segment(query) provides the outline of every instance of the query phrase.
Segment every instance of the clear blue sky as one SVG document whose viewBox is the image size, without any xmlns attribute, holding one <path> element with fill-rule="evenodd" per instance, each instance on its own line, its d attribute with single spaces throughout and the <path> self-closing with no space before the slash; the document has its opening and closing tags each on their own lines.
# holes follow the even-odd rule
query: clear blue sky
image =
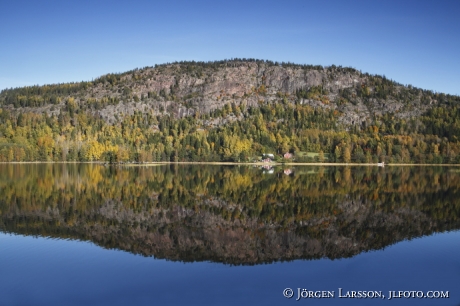
<svg viewBox="0 0 460 306">
<path fill-rule="evenodd" d="M 452 94 L 460 94 L 460 1 L 388 1 L 319 1 L 217 1 L 119 1 L 115 0 L 43 1 L 0 0 L 0 89 L 19 86 L 89 80 L 110 72 L 119 72 L 167 62 L 186 60 L 207 61 L 234 58 L 254 58 L 308 64 L 351 66 L 362 71 L 386 76 L 401 83 Z"/>
</svg>

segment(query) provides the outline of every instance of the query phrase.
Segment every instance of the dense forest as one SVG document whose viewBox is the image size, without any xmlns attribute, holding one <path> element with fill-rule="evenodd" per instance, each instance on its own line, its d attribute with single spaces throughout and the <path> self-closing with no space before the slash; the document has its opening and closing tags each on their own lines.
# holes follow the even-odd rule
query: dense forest
<svg viewBox="0 0 460 306">
<path fill-rule="evenodd" d="M 35 86 L 3 90 L 0 94 L 0 161 L 101 161 L 105 162 L 216 161 L 250 162 L 260 160 L 264 154 L 274 154 L 276 161 L 366 163 L 460 163 L 460 97 L 437 93 L 399 84 L 385 77 L 364 74 L 352 68 L 311 66 L 242 59 L 208 63 L 183 62 L 143 68 L 119 74 L 109 74 L 89 82 Z M 238 83 L 231 78 L 249 76 L 247 83 Z M 292 156 L 282 157 L 289 152 Z"/>
</svg>

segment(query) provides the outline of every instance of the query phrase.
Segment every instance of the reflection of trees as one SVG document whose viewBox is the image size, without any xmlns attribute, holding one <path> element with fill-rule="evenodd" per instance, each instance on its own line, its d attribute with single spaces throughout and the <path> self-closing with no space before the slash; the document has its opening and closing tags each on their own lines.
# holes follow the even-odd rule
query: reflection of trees
<svg viewBox="0 0 460 306">
<path fill-rule="evenodd" d="M 431 233 L 459 228 L 460 200 L 458 189 L 460 185 L 460 174 L 445 168 L 423 167 L 352 168 L 342 167 L 294 167 L 294 175 L 286 176 L 280 167 L 271 175 L 262 175 L 258 168 L 241 167 L 164 165 L 153 167 L 105 167 L 97 165 L 65 164 L 50 164 L 30 165 L 2 164 L 0 168 L 0 209 L 2 216 L 0 226 L 8 231 L 26 234 L 90 240 L 105 247 L 123 249 L 136 253 L 179 260 L 211 260 L 235 263 L 253 263 L 283 259 L 351 256 L 365 250 L 381 248 L 401 240 Z"/>
</svg>

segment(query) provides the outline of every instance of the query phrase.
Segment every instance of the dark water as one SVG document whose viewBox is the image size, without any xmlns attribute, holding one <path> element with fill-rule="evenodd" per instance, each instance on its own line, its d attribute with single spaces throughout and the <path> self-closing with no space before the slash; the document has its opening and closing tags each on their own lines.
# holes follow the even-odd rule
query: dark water
<svg viewBox="0 0 460 306">
<path fill-rule="evenodd" d="M 207 166 L 109 167 L 94 165 L 43 164 L 39 165 L 0 165 L 0 305 L 289 305 L 295 304 L 332 305 L 460 305 L 460 169 L 427 167 L 302 167 L 263 169 L 249 167 Z M 362 298 L 340 297 L 340 287 L 342 296 L 352 296 L 351 291 L 372 291 L 378 298 Z M 298 288 L 331 298 L 298 298 Z M 404 295 L 447 294 L 448 298 L 403 298 Z M 294 295 L 290 300 L 282 296 L 285 288 L 292 288 Z M 391 291 L 403 291 L 400 298 L 388 299 Z"/>
</svg>

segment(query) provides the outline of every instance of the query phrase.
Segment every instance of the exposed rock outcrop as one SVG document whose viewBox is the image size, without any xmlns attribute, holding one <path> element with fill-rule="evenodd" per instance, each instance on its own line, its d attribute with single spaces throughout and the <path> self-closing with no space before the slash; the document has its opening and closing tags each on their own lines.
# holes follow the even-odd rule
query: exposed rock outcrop
<svg viewBox="0 0 460 306">
<path fill-rule="evenodd" d="M 364 124 L 376 115 L 391 113 L 398 117 L 407 118 L 419 115 L 431 107 L 441 102 L 433 98 L 433 93 L 396 83 L 383 77 L 364 74 L 352 68 L 313 66 L 275 63 L 266 61 L 246 60 L 225 61 L 205 63 L 187 62 L 175 63 L 143 68 L 120 74 L 109 74 L 90 82 L 73 84 L 71 88 L 76 88 L 70 93 L 65 93 L 53 98 L 46 98 L 45 89 L 32 91 L 31 96 L 21 96 L 13 90 L 4 90 L 0 95 L 0 104 L 7 108 L 15 108 L 23 111 L 44 112 L 57 115 L 68 107 L 70 97 L 77 109 L 89 110 L 111 123 L 117 122 L 121 116 L 139 111 L 155 114 L 168 113 L 176 117 L 181 117 L 207 113 L 230 104 L 246 107 L 259 105 L 263 103 L 277 103 L 284 102 L 306 104 L 316 107 L 336 109 L 340 115 L 340 122 L 346 126 Z M 39 106 L 30 107 L 30 100 L 41 101 Z M 54 99 L 58 104 L 46 103 Z"/>
</svg>

